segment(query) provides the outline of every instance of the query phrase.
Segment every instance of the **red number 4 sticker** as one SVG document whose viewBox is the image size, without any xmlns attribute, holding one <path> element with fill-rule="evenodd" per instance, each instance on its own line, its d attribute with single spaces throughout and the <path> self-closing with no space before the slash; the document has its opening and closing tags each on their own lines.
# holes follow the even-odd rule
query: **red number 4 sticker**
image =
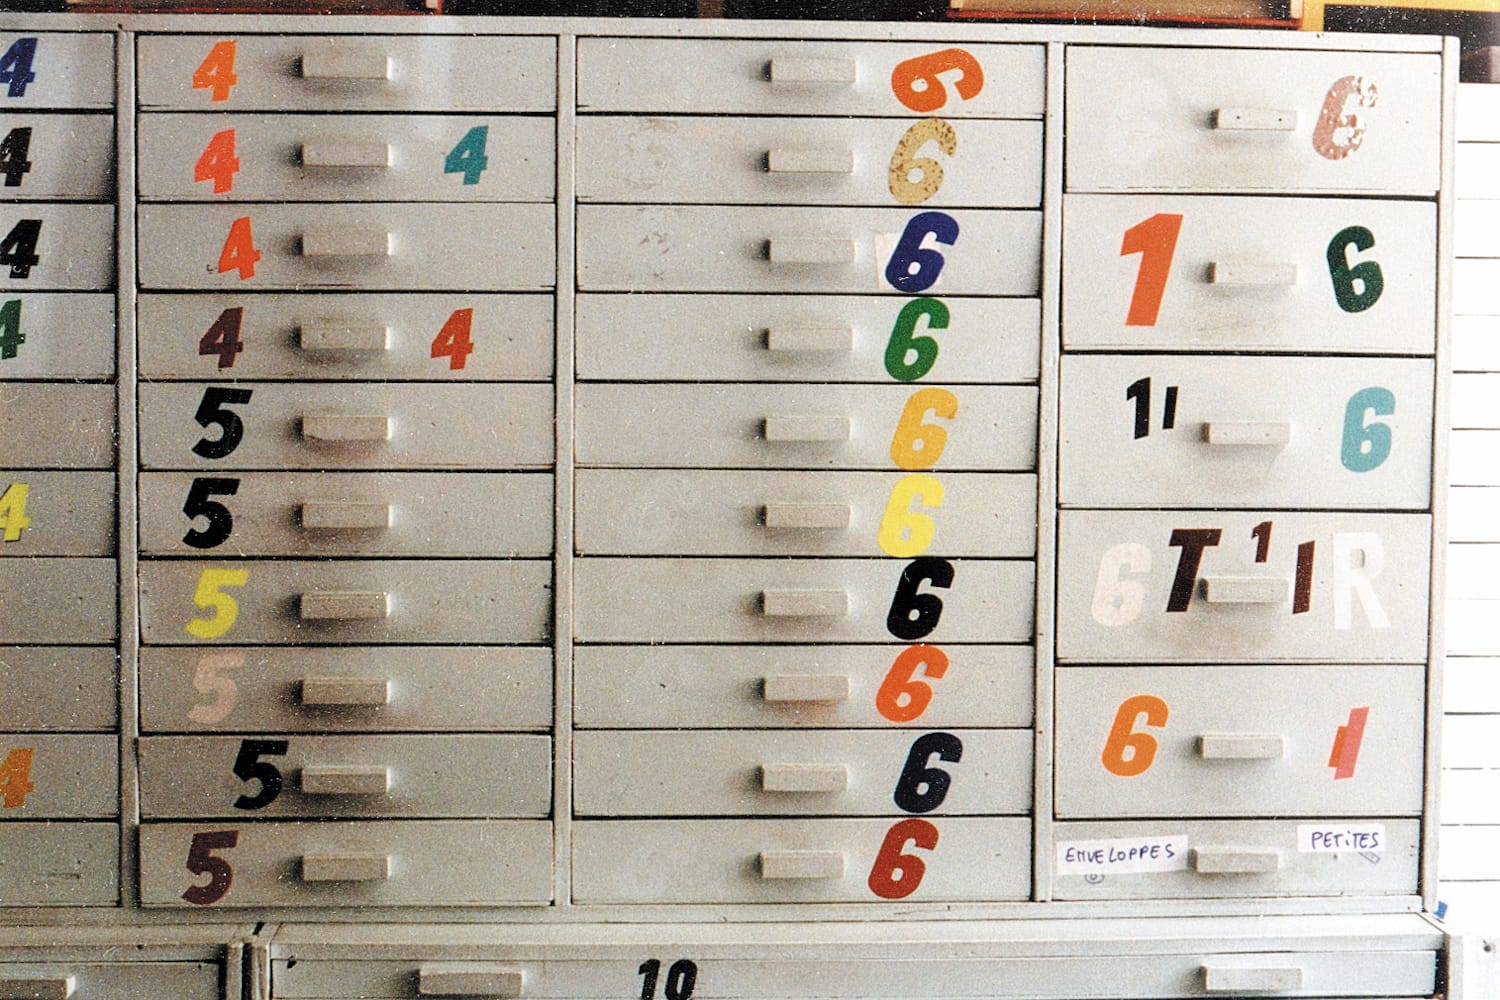
<svg viewBox="0 0 1500 1000">
<path fill-rule="evenodd" d="M 434 359 L 448 357 L 450 370 L 461 370 L 465 368 L 467 358 L 474 350 L 471 335 L 473 308 L 456 309 L 447 320 L 432 342 L 429 355 Z"/>
</svg>

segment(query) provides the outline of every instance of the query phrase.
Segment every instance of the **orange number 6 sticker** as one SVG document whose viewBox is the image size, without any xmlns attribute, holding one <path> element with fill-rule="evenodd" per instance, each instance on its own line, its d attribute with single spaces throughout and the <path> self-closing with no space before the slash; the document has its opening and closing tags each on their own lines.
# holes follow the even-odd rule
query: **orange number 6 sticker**
<svg viewBox="0 0 1500 1000">
<path fill-rule="evenodd" d="M 1158 745 L 1157 739 L 1148 733 L 1133 731 L 1139 716 L 1145 715 L 1145 725 L 1159 728 L 1167 723 L 1169 707 L 1162 699 L 1152 695 L 1135 695 L 1121 703 L 1114 720 L 1101 757 L 1104 767 L 1113 774 L 1123 777 L 1132 777 L 1145 772 L 1152 764 Z"/>
<path fill-rule="evenodd" d="M 944 83 L 938 74 L 956 70 L 961 74 L 952 84 L 962 100 L 969 100 L 977 96 L 983 88 L 984 80 L 983 70 L 977 59 L 964 49 L 950 48 L 906 60 L 896 65 L 892 72 L 891 85 L 895 96 L 909 109 L 924 114 L 935 112 L 947 103 L 948 97 Z"/>
</svg>

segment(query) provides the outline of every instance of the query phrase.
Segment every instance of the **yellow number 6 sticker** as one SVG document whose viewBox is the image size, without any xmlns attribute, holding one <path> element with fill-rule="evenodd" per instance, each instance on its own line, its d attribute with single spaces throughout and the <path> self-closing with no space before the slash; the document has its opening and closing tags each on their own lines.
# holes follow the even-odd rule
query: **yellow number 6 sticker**
<svg viewBox="0 0 1500 1000">
<path fill-rule="evenodd" d="M 211 639 L 223 636 L 234 625 L 238 612 L 238 602 L 221 588 L 228 587 L 242 587 L 248 582 L 248 570 L 208 568 L 201 571 L 193 601 L 200 608 L 214 610 L 210 617 L 190 620 L 184 630 L 196 638 Z"/>
</svg>

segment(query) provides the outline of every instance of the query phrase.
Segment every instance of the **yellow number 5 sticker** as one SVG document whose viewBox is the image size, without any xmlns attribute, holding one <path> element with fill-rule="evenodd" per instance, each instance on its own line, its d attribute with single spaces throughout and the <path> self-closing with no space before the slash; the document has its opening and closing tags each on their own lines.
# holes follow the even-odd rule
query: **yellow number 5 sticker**
<svg viewBox="0 0 1500 1000">
<path fill-rule="evenodd" d="M 238 602 L 222 588 L 245 586 L 248 580 L 248 570 L 206 568 L 201 572 L 193 600 L 197 607 L 214 612 L 209 617 L 190 620 L 184 628 L 189 634 L 199 639 L 214 639 L 222 636 L 234 625 L 238 612 Z"/>
</svg>

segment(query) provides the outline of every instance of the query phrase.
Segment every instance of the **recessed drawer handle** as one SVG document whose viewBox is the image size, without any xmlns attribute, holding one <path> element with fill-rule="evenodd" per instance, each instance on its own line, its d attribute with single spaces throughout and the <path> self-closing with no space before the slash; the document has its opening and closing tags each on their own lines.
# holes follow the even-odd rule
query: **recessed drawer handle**
<svg viewBox="0 0 1500 1000">
<path fill-rule="evenodd" d="M 1226 848 L 1204 848 L 1195 848 L 1193 852 L 1193 866 L 1195 871 L 1206 874 L 1264 874 L 1279 871 L 1281 867 L 1281 853 L 1273 849 Z"/>
<path fill-rule="evenodd" d="M 853 329 L 849 327 L 773 327 L 767 329 L 765 344 L 767 351 L 779 352 L 852 352 L 854 345 Z"/>
<path fill-rule="evenodd" d="M 761 610 L 764 617 L 837 617 L 849 615 L 849 600 L 847 592 L 842 590 L 764 590 L 761 595 Z"/>
<path fill-rule="evenodd" d="M 1209 283 L 1224 286 L 1273 287 L 1290 287 L 1298 284 L 1299 270 L 1296 263 L 1275 262 L 1215 261 L 1208 265 L 1207 279 Z"/>
<path fill-rule="evenodd" d="M 762 682 L 762 695 L 765 701 L 776 703 L 835 703 L 849 700 L 851 691 L 849 677 L 844 675 L 767 675 Z"/>
<path fill-rule="evenodd" d="M 76 977 L 71 975 L 64 976 L 27 978 L 0 978 L 0 1000 L 66 1000 L 73 996 L 76 986 Z"/>
<path fill-rule="evenodd" d="M 1280 992 L 1298 990 L 1302 988 L 1302 970 L 1298 967 L 1251 967 L 1233 968 L 1204 965 L 1202 969 L 1206 991 L 1212 993 L 1245 992 Z"/>
<path fill-rule="evenodd" d="M 762 509 L 762 522 L 767 529 L 846 530 L 850 527 L 853 510 L 849 504 L 831 503 L 766 503 Z"/>
<path fill-rule="evenodd" d="M 301 877 L 304 882 L 360 882 L 383 881 L 390 879 L 390 856 L 381 854 L 332 853 L 304 855 L 301 860 Z"/>
<path fill-rule="evenodd" d="M 301 254 L 305 257 L 385 257 L 391 254 L 391 241 L 389 232 L 381 229 L 340 228 L 336 230 L 313 230 L 304 232 L 301 237 Z"/>
<path fill-rule="evenodd" d="M 305 592 L 299 596 L 299 613 L 302 621 L 343 621 L 380 620 L 389 616 L 389 599 L 387 594 L 382 592 Z"/>
<path fill-rule="evenodd" d="M 773 148 L 766 152 L 766 170 L 772 173 L 799 173 L 852 174 L 854 170 L 853 150 L 829 148 Z"/>
<path fill-rule="evenodd" d="M 389 80 L 391 73 L 391 59 L 386 53 L 367 47 L 332 46 L 303 51 L 300 62 L 301 78 L 311 80 L 343 80 L 347 81 L 368 80 Z"/>
<path fill-rule="evenodd" d="M 769 850 L 760 852 L 759 859 L 761 878 L 766 880 L 805 879 L 840 879 L 844 877 L 846 865 L 844 854 L 840 851 L 796 850 Z"/>
<path fill-rule="evenodd" d="M 1204 577 L 1204 599 L 1210 603 L 1241 604 L 1278 604 L 1285 601 L 1290 588 L 1290 580 L 1272 577 Z"/>
<path fill-rule="evenodd" d="M 491 998 L 517 998 L 522 996 L 524 983 L 523 971 L 515 967 L 474 963 L 425 963 L 419 966 L 417 992 L 419 996 L 482 997 Z"/>
<path fill-rule="evenodd" d="M 763 791 L 782 793 L 834 793 L 847 791 L 849 776 L 847 765 L 838 764 L 778 763 L 760 765 L 761 787 Z"/>
<path fill-rule="evenodd" d="M 377 766 L 327 765 L 309 765 L 302 767 L 300 775 L 300 790 L 305 795 L 355 796 L 383 796 L 389 792 L 390 777 L 388 768 Z"/>
<path fill-rule="evenodd" d="M 1284 756 L 1284 738 L 1279 734 L 1203 734 L 1198 737 L 1198 746 L 1200 757 L 1206 760 L 1260 760 L 1279 759 Z"/>
<path fill-rule="evenodd" d="M 763 438 L 769 442 L 842 442 L 850 440 L 852 433 L 852 423 L 849 417 L 835 416 L 781 416 L 764 418 L 762 429 Z"/>
<path fill-rule="evenodd" d="M 391 507 L 386 504 L 360 502 L 308 501 L 302 504 L 300 514 L 301 527 L 306 531 L 377 530 L 390 528 Z"/>
<path fill-rule="evenodd" d="M 390 144 L 375 142 L 315 141 L 302 144 L 301 161 L 304 168 L 311 169 L 381 169 L 390 167 Z"/>
<path fill-rule="evenodd" d="M 779 237 L 767 240 L 767 258 L 772 264 L 819 265 L 853 264 L 856 259 L 856 244 L 852 239 L 835 238 Z"/>
<path fill-rule="evenodd" d="M 857 81 L 857 65 L 854 59 L 822 57 L 779 56 L 771 59 L 767 68 L 767 76 L 772 84 L 806 84 L 851 85 Z"/>
<path fill-rule="evenodd" d="M 308 414 L 301 418 L 301 435 L 304 440 L 329 443 L 370 442 L 388 441 L 391 436 L 391 420 L 388 416 L 376 415 Z"/>
<path fill-rule="evenodd" d="M 321 319 L 301 322 L 298 334 L 300 348 L 305 351 L 348 352 L 381 352 L 389 349 L 389 329 L 384 323 L 356 320 Z"/>
<path fill-rule="evenodd" d="M 390 700 L 390 682 L 382 679 L 368 678 L 304 677 L 299 685 L 300 705 L 314 707 L 350 707 L 387 705 Z"/>
<path fill-rule="evenodd" d="M 1232 421 L 1218 420 L 1204 422 L 1203 427 L 1203 440 L 1210 445 L 1221 446 L 1280 447 L 1289 444 L 1291 439 L 1291 423 L 1284 421 Z"/>
<path fill-rule="evenodd" d="M 1222 107 L 1215 110 L 1212 116 L 1212 125 L 1215 130 L 1226 131 L 1293 131 L 1297 128 L 1298 116 L 1295 109 L 1278 109 Z"/>
</svg>

